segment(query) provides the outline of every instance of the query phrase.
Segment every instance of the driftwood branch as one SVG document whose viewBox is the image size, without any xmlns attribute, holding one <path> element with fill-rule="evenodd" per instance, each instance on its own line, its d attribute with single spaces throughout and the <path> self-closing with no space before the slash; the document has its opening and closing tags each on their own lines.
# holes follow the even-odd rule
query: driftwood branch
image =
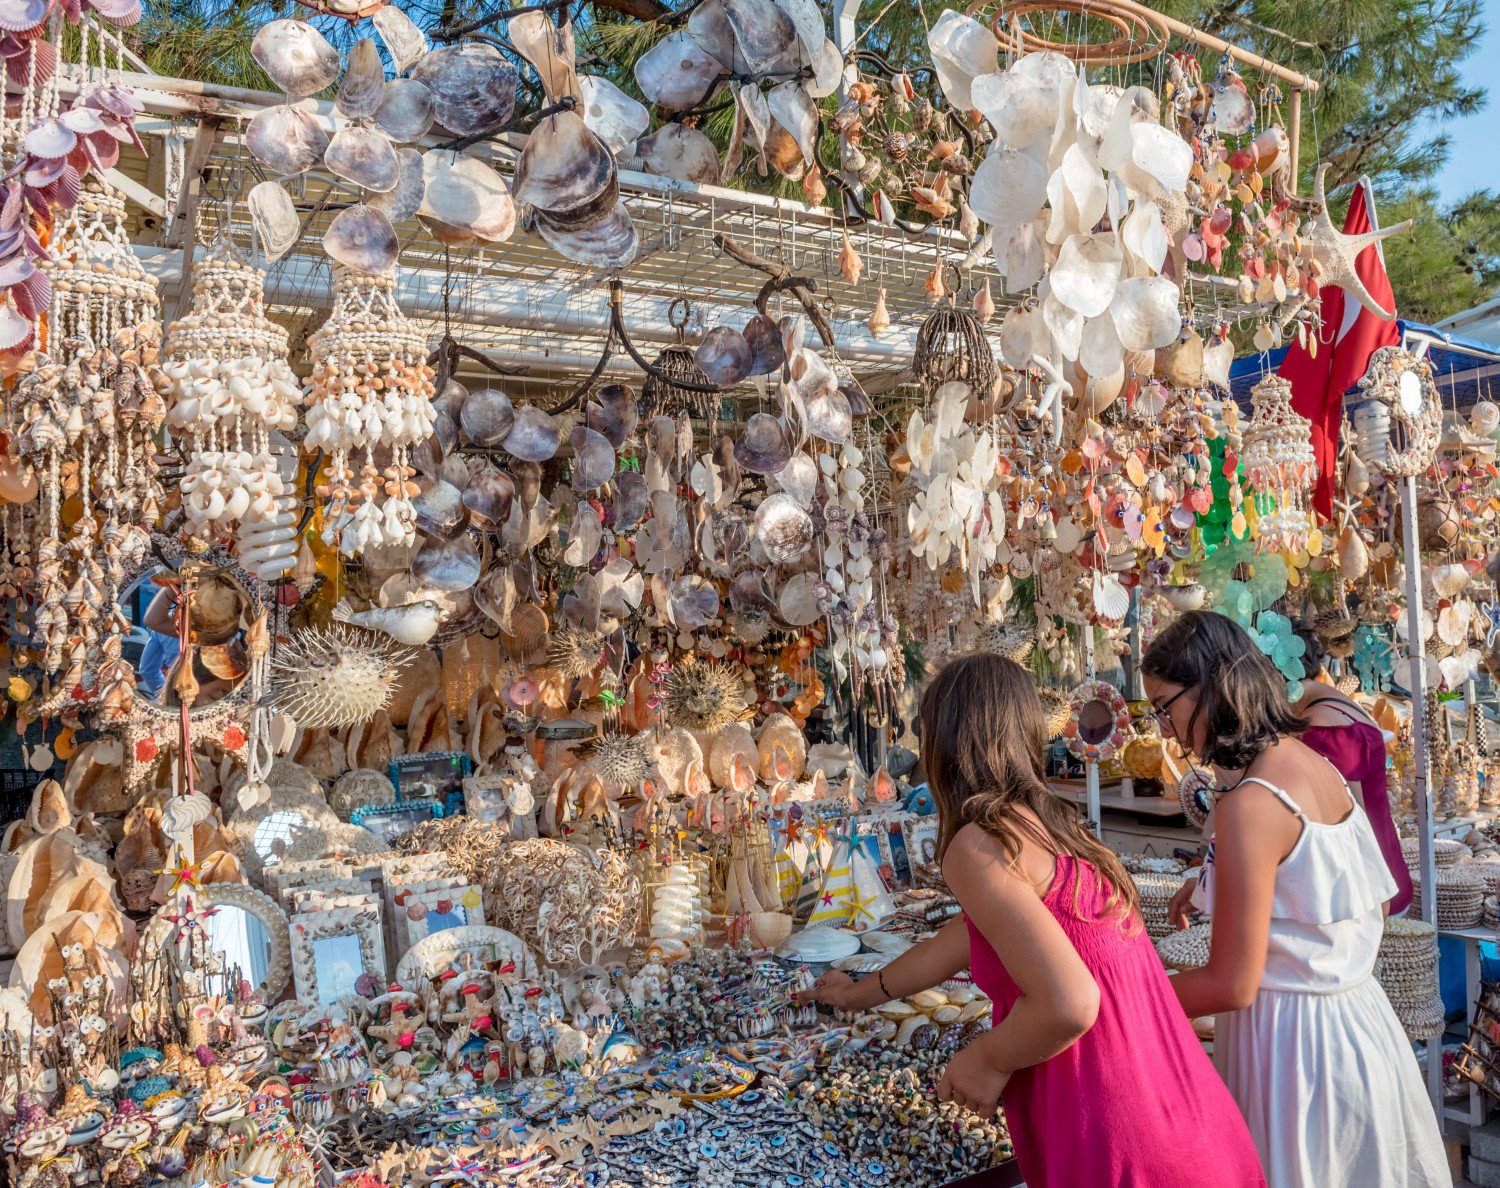
<svg viewBox="0 0 1500 1188">
<path fill-rule="evenodd" d="M 717 247 L 740 264 L 765 274 L 770 278 L 762 287 L 755 300 L 755 305 L 760 314 L 766 314 L 769 297 L 776 292 L 788 292 L 798 300 L 826 347 L 832 348 L 834 344 L 834 333 L 830 322 L 815 297 L 818 282 L 813 278 L 793 275 L 789 268 L 772 262 L 742 247 L 721 233 L 716 233 L 713 238 Z"/>
</svg>

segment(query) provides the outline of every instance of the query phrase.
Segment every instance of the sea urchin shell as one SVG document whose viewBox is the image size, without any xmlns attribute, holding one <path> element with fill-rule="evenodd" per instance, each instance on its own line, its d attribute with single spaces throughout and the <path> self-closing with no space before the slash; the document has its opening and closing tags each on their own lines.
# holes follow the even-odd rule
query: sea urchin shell
<svg viewBox="0 0 1500 1188">
<path fill-rule="evenodd" d="M 741 664 L 699 660 L 683 662 L 673 669 L 664 682 L 663 707 L 665 718 L 671 725 L 712 732 L 739 720 L 750 706 L 745 678 L 745 669 Z"/>
<path fill-rule="evenodd" d="M 413 650 L 382 642 L 388 637 L 337 624 L 329 630 L 308 629 L 297 632 L 289 643 L 278 649 L 271 664 L 270 687 L 272 703 L 304 728 L 341 728 L 370 718 L 388 705 L 397 673 L 414 655 Z"/>
</svg>

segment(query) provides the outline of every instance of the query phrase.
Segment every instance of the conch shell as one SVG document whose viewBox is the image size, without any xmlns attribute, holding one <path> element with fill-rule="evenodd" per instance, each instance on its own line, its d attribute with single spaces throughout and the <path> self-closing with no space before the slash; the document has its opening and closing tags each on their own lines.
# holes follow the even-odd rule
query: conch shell
<svg viewBox="0 0 1500 1188">
<path fill-rule="evenodd" d="M 868 318 L 866 324 L 872 335 L 876 338 L 880 338 L 891 325 L 891 320 L 887 310 L 885 287 L 880 287 L 875 306 Z"/>
<path fill-rule="evenodd" d="M 863 261 L 850 239 L 846 230 L 842 238 L 842 246 L 837 259 L 839 270 L 841 274 L 850 285 L 857 285 L 863 270 Z"/>
</svg>

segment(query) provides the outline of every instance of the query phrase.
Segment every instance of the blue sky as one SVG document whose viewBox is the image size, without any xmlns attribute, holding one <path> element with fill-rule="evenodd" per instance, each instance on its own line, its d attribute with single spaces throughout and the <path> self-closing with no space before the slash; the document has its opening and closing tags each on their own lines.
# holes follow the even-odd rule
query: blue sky
<svg viewBox="0 0 1500 1188">
<path fill-rule="evenodd" d="M 1500 142 L 1500 83 L 1493 66 L 1500 58 L 1500 0 L 1485 0 L 1486 34 L 1478 49 L 1463 63 L 1464 76 L 1469 85 L 1485 85 L 1489 91 L 1489 102 L 1481 112 L 1465 119 L 1452 121 L 1443 127 L 1451 139 L 1448 162 L 1435 180 L 1445 202 L 1456 201 L 1477 189 L 1500 187 L 1500 170 L 1496 166 L 1495 145 Z"/>
</svg>

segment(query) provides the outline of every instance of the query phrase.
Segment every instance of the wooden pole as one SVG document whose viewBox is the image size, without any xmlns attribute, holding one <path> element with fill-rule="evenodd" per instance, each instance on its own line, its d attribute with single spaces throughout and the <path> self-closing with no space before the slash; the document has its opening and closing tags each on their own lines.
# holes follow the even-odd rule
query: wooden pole
<svg viewBox="0 0 1500 1188">
<path fill-rule="evenodd" d="M 1289 94 L 1288 107 L 1287 132 L 1290 144 L 1289 152 L 1291 165 L 1288 187 L 1292 195 L 1297 194 L 1300 171 L 1300 129 L 1302 98 L 1302 89 L 1294 87 Z"/>
<path fill-rule="evenodd" d="M 1105 9 L 1111 6 L 1130 12 L 1156 23 L 1186 41 L 1224 53 L 1242 64 L 1249 65 L 1286 83 L 1293 88 L 1316 92 L 1320 87 L 1316 80 L 1232 44 L 1133 0 L 1105 0 L 1090 7 Z"/>
</svg>

